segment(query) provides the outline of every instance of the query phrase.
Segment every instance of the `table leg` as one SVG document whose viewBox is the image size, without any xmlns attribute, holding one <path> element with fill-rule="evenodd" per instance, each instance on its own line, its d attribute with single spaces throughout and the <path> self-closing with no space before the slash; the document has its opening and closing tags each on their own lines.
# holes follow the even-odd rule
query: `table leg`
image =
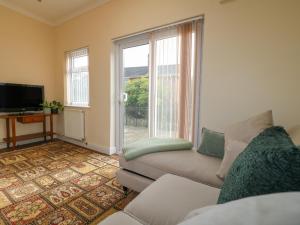
<svg viewBox="0 0 300 225">
<path fill-rule="evenodd" d="M 11 118 L 12 128 L 12 137 L 13 149 L 17 148 L 16 147 L 16 127 L 15 118 Z"/>
<path fill-rule="evenodd" d="M 7 148 L 11 147 L 10 146 L 10 123 L 9 118 L 6 118 L 6 130 L 7 144 Z"/>
<path fill-rule="evenodd" d="M 43 122 L 43 130 L 44 140 L 46 143 L 47 138 L 46 127 L 46 118 L 44 115 Z"/>
<path fill-rule="evenodd" d="M 53 141 L 53 116 L 51 113 L 50 118 L 50 131 L 51 141 Z"/>
</svg>

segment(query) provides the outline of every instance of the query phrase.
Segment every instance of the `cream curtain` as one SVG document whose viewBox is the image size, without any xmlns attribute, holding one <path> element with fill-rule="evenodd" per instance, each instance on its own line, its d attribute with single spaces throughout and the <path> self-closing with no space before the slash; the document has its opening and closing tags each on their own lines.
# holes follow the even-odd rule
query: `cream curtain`
<svg viewBox="0 0 300 225">
<path fill-rule="evenodd" d="M 193 140 L 195 109 L 195 82 L 200 79 L 195 77 L 196 66 L 199 64 L 199 58 L 196 49 L 199 45 L 200 38 L 201 24 L 198 20 L 192 22 L 183 24 L 160 31 L 154 32 L 150 41 L 151 47 L 151 62 L 152 66 L 151 68 L 152 80 L 151 78 L 152 93 L 150 97 L 153 115 L 150 121 L 152 121 L 152 136 L 161 137 L 177 137 L 189 140 Z"/>
<path fill-rule="evenodd" d="M 178 69 L 179 60 L 178 55 L 178 47 L 179 45 L 176 26 L 169 29 L 154 33 L 152 36 L 152 47 L 153 65 L 152 94 L 151 96 L 153 100 L 152 102 L 154 107 L 152 109 L 154 114 L 153 119 L 153 126 L 154 136 L 161 137 L 176 137 L 178 128 L 178 112 L 177 108 L 179 103 L 178 100 L 178 86 L 179 82 Z"/>
</svg>

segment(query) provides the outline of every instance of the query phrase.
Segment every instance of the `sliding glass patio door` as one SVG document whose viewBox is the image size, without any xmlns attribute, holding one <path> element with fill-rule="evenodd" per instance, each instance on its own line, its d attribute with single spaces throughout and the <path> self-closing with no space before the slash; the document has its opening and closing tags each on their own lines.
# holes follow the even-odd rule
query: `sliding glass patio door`
<svg viewBox="0 0 300 225">
<path fill-rule="evenodd" d="M 122 42 L 119 46 L 118 57 L 118 66 L 119 76 L 117 77 L 119 85 L 117 92 L 118 92 L 118 104 L 119 108 L 117 113 L 119 120 L 117 127 L 118 135 L 118 141 L 119 148 L 125 146 L 141 139 L 148 138 L 150 134 L 149 127 L 149 98 L 150 94 L 149 89 L 149 50 L 150 52 L 149 39 L 142 35 L 141 37 L 127 40 Z"/>
<path fill-rule="evenodd" d="M 182 138 L 190 140 L 197 144 L 195 138 L 198 134 L 194 132 L 198 129 L 198 116 L 196 112 L 199 108 L 199 93 L 200 74 L 197 59 L 199 59 L 199 52 L 197 48 L 200 47 L 197 30 L 201 30 L 196 22 L 192 22 L 178 26 L 174 26 L 121 40 L 117 44 L 117 85 L 116 89 L 117 95 L 117 124 L 116 128 L 117 134 L 117 143 L 118 149 L 142 139 L 150 137 L 163 137 Z"/>
</svg>

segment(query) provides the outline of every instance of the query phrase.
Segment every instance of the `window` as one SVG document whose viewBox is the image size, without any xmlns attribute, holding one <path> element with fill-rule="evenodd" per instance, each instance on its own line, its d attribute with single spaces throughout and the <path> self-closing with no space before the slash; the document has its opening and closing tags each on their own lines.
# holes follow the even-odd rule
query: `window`
<svg viewBox="0 0 300 225">
<path fill-rule="evenodd" d="M 66 58 L 67 62 L 67 104 L 71 106 L 81 106 L 85 107 L 89 105 L 89 67 L 88 52 L 88 48 L 84 48 L 68 52 Z"/>
</svg>

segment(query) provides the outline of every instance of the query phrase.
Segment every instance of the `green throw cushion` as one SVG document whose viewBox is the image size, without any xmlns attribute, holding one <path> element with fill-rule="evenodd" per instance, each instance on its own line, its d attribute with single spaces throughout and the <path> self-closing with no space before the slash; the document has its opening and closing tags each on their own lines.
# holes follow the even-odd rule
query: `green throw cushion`
<svg viewBox="0 0 300 225">
<path fill-rule="evenodd" d="M 224 155 L 224 142 L 225 142 L 223 133 L 221 133 L 207 129 L 208 128 L 203 128 L 202 131 L 202 137 L 200 146 L 198 150 L 197 151 L 202 154 L 215 157 L 222 159 Z"/>
<path fill-rule="evenodd" d="M 152 138 L 142 139 L 135 142 L 124 147 L 123 150 L 124 158 L 127 160 L 131 160 L 144 155 L 152 153 L 169 151 L 186 150 L 192 150 L 193 146 L 193 144 L 189 141 L 183 139 L 175 138 L 160 138 L 154 137 Z"/>
<path fill-rule="evenodd" d="M 284 129 L 280 127 L 272 127 L 265 130 L 251 141 L 247 147 L 237 158 L 234 162 L 224 182 L 219 196 L 218 203 L 225 203 L 230 201 L 252 196 L 281 192 L 300 191 L 300 151 L 296 147 Z"/>
</svg>

